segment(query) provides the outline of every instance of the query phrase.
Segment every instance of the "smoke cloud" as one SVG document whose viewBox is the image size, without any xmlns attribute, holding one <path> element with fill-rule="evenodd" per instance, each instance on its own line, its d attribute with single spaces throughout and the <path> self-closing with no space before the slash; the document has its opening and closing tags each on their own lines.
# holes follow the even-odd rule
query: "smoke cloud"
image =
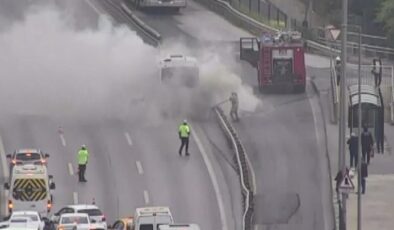
<svg viewBox="0 0 394 230">
<path fill-rule="evenodd" d="M 64 120 L 116 118 L 148 123 L 160 122 L 174 111 L 180 112 L 173 116 L 204 118 L 211 107 L 220 101 L 228 98 L 232 91 L 239 92 L 240 109 L 253 110 L 258 103 L 251 90 L 243 86 L 239 77 L 235 75 L 226 67 L 228 60 L 224 60 L 222 55 L 216 54 L 212 49 L 194 50 L 175 42 L 171 44 L 165 44 L 159 49 L 146 45 L 136 33 L 125 26 L 115 26 L 105 17 L 99 18 L 98 29 L 75 29 L 61 13 L 52 7 L 41 7 L 38 9 L 28 11 L 22 20 L 16 22 L 10 27 L 0 33 L 0 49 L 3 53 L 0 57 L 0 103 L 2 115 L 42 115 Z M 159 77 L 158 62 L 164 54 L 179 53 L 195 56 L 200 62 L 200 86 L 193 89 L 163 89 Z"/>
</svg>

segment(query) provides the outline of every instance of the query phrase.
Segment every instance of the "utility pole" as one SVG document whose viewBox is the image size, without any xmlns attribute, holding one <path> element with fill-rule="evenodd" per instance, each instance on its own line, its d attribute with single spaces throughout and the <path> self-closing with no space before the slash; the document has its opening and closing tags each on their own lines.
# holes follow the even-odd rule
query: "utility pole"
<svg viewBox="0 0 394 230">
<path fill-rule="evenodd" d="M 357 158 L 358 166 L 357 164 L 358 178 L 358 184 L 357 199 L 358 203 L 357 208 L 357 230 L 361 230 L 361 181 L 362 177 L 361 172 L 361 137 L 362 119 L 361 88 L 361 49 L 362 35 L 362 31 L 361 26 L 358 26 L 359 35 L 358 38 L 358 46 L 359 50 L 358 57 L 358 147 Z"/>
<path fill-rule="evenodd" d="M 342 58 L 341 73 L 342 71 L 340 82 L 340 112 L 339 135 L 339 164 L 343 174 L 345 175 L 346 173 L 345 141 L 346 125 L 345 121 L 346 111 L 346 99 L 345 95 L 346 87 L 346 73 L 347 51 L 347 41 L 348 7 L 348 0 L 343 0 L 343 4 L 342 8 L 343 12 L 342 29 L 341 33 L 342 35 L 342 53 L 341 51 Z M 342 193 L 342 216 L 344 224 L 344 229 L 341 230 L 346 230 L 346 203 L 347 195 L 346 193 Z"/>
</svg>

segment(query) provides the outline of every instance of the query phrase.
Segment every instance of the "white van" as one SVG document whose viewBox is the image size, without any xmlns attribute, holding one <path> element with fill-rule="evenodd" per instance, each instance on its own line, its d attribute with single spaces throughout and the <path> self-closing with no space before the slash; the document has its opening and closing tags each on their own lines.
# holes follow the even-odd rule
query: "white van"
<svg viewBox="0 0 394 230">
<path fill-rule="evenodd" d="M 170 55 L 160 61 L 160 76 L 161 82 L 170 85 L 177 86 L 181 86 L 185 87 L 192 88 L 197 86 L 199 82 L 199 67 L 196 58 L 188 56 L 180 55 Z"/>
<path fill-rule="evenodd" d="M 134 222 L 135 226 L 134 230 L 159 230 L 159 225 L 164 225 L 173 224 L 174 222 L 172 215 L 169 208 L 167 207 L 145 207 L 141 208 L 137 208 L 134 217 Z"/>
<path fill-rule="evenodd" d="M 37 211 L 40 215 L 45 216 L 49 213 L 52 207 L 52 197 L 51 190 L 55 189 L 55 184 L 53 181 L 53 177 L 48 175 L 46 165 L 36 165 L 28 164 L 26 165 L 18 165 L 14 166 L 10 178 L 10 182 L 4 184 L 4 189 L 9 190 L 8 195 L 8 210 L 10 215 L 14 211 Z"/>
<path fill-rule="evenodd" d="M 199 226 L 196 224 L 171 224 L 169 225 L 161 225 L 159 226 L 159 230 L 200 230 Z"/>
</svg>

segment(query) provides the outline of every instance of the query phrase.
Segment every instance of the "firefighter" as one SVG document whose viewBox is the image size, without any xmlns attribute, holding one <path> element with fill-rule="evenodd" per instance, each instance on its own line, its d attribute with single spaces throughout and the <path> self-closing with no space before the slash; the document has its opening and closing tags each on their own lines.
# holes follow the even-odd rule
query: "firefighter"
<svg viewBox="0 0 394 230">
<path fill-rule="evenodd" d="M 89 154 L 88 150 L 87 149 L 86 145 L 82 145 L 80 150 L 78 152 L 78 168 L 79 182 L 87 182 L 87 180 L 85 178 L 86 167 L 88 162 Z"/>
<path fill-rule="evenodd" d="M 178 131 L 179 137 L 181 141 L 181 145 L 179 149 L 179 155 L 182 156 L 182 151 L 185 146 L 185 155 L 188 156 L 190 155 L 188 151 L 189 141 L 190 134 L 191 130 L 189 125 L 188 124 L 187 120 L 184 120 L 182 124 L 179 127 Z"/>
<path fill-rule="evenodd" d="M 231 97 L 230 95 L 229 101 L 231 102 L 231 106 L 230 117 L 231 117 L 233 121 L 239 121 L 238 112 L 238 107 L 239 103 L 238 96 L 236 92 L 232 92 Z"/>
</svg>

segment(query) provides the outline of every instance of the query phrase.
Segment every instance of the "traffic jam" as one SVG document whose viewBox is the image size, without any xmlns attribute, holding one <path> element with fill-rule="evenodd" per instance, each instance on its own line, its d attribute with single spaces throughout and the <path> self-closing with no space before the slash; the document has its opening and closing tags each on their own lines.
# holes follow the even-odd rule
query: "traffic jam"
<svg viewBox="0 0 394 230">
<path fill-rule="evenodd" d="M 122 217 L 109 223 L 101 209 L 93 202 L 93 204 L 73 204 L 67 205 L 54 212 L 52 209 L 53 199 L 54 201 L 53 192 L 56 188 L 53 176 L 48 173 L 47 166 L 49 155 L 38 149 L 20 149 L 11 154 L 6 155 L 9 161 L 10 173 L 10 180 L 4 184 L 4 188 L 7 193 L 7 208 L 8 214 L 0 224 L 0 229 L 51 230 L 105 230 L 109 229 L 130 230 L 200 230 L 198 224 L 180 224 L 175 222 L 169 207 L 159 206 L 145 207 L 141 207 L 134 209 L 134 216 Z"/>
</svg>

